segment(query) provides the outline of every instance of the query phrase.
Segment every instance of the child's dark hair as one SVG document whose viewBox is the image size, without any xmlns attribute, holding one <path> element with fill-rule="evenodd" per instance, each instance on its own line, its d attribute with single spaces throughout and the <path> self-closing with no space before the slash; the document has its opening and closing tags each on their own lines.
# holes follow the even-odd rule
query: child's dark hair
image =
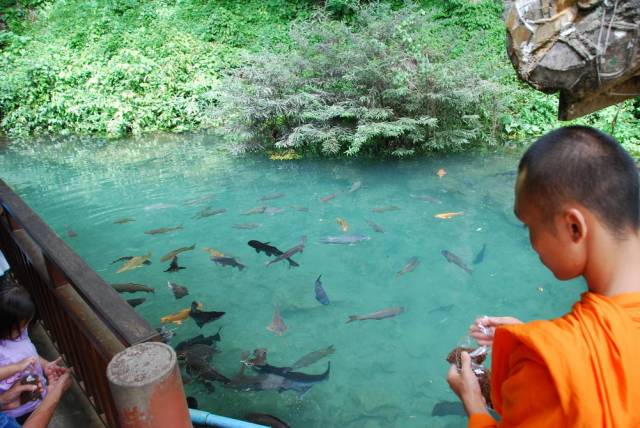
<svg viewBox="0 0 640 428">
<path fill-rule="evenodd" d="M 636 231 L 640 225 L 640 210 L 638 170 L 633 160 L 614 138 L 593 128 L 582 126 L 570 126 L 555 130 L 541 137 L 529 148 L 520 161 L 518 172 L 527 171 L 521 188 L 528 200 L 541 209 L 544 217 L 550 219 L 565 201 L 574 201 L 583 205 L 595 214 L 605 226 L 620 238 L 629 230 Z"/>
<path fill-rule="evenodd" d="M 29 294 L 24 288 L 17 286 L 9 286 L 0 289 L 0 340 L 8 340 L 15 339 L 15 334 L 20 331 L 22 324 L 31 320 L 35 313 L 35 306 Z"/>
</svg>

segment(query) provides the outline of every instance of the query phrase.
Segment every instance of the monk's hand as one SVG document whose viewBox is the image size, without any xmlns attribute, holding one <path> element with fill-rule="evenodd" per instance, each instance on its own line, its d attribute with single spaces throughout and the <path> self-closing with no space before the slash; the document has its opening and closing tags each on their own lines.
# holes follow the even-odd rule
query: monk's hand
<svg viewBox="0 0 640 428">
<path fill-rule="evenodd" d="M 482 394 L 479 382 L 471 367 L 471 358 L 467 352 L 461 352 L 461 370 L 458 370 L 455 364 L 452 364 L 448 373 L 447 380 L 451 388 L 461 400 L 468 415 L 479 413 L 488 413 L 485 401 Z"/>
<path fill-rule="evenodd" d="M 496 327 L 503 325 L 522 324 L 523 322 L 513 317 L 491 317 L 486 316 L 476 319 L 475 323 L 470 326 L 469 335 L 475 339 L 480 346 L 492 346 L 493 339 Z"/>
</svg>

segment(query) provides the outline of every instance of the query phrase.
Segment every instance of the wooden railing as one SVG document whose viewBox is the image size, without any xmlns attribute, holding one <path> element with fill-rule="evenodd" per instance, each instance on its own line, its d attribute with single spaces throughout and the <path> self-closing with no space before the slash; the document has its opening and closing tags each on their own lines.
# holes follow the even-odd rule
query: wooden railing
<svg viewBox="0 0 640 428">
<path fill-rule="evenodd" d="M 130 345 L 159 339 L 158 333 L 143 319 L 69 247 L 43 221 L 4 181 L 0 180 L 0 248 L 9 262 L 16 278 L 30 293 L 34 301 L 39 319 L 68 366 L 73 367 L 76 379 L 107 427 L 121 427 L 106 375 L 106 367 L 113 356 Z"/>
</svg>

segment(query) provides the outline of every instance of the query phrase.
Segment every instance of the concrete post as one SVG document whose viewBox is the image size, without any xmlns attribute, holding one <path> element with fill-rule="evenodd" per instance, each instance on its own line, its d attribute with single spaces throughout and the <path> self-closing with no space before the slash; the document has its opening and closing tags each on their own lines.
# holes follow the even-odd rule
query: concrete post
<svg viewBox="0 0 640 428">
<path fill-rule="evenodd" d="M 119 417 L 122 428 L 183 428 L 192 427 L 186 401 L 175 351 L 169 346 L 159 342 L 148 342 L 132 346 L 116 354 L 110 362 L 107 368 L 107 375 Z"/>
</svg>

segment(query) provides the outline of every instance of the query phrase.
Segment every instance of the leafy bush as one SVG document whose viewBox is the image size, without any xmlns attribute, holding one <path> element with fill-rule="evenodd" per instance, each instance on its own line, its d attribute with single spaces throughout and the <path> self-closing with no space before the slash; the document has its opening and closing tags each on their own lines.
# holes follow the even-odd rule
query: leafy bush
<svg viewBox="0 0 640 428">
<path fill-rule="evenodd" d="M 287 54 L 263 53 L 248 57 L 250 65 L 240 68 L 222 85 L 228 90 L 222 102 L 222 116 L 225 120 L 224 134 L 232 136 L 235 151 L 271 148 L 298 148 L 326 155 L 368 153 L 402 156 L 439 149 L 457 150 L 475 143 L 495 141 L 498 87 L 475 77 L 465 65 L 470 58 L 450 62 L 436 45 L 437 41 L 428 37 L 432 16 L 412 4 L 395 11 L 385 4 L 373 4 L 361 8 L 351 25 L 331 20 L 322 14 L 313 20 L 295 25 L 291 32 L 292 48 Z"/>
</svg>

